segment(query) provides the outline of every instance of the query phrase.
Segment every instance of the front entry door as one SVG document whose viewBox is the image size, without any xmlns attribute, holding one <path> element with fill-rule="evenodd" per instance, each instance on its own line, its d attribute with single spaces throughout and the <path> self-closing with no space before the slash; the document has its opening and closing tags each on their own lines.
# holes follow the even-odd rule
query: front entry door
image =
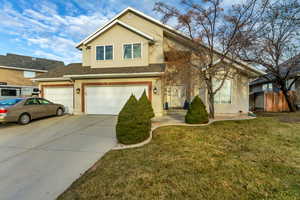
<svg viewBox="0 0 300 200">
<path fill-rule="evenodd" d="M 168 89 L 168 102 L 170 107 L 175 108 L 183 108 L 185 100 L 186 100 L 186 90 L 185 86 L 179 85 L 181 86 L 169 86 Z"/>
</svg>

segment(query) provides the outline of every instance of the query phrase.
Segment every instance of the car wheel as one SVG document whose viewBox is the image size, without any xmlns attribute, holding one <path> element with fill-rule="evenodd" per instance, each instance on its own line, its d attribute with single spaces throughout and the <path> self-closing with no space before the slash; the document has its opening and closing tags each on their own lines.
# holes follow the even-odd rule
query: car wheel
<svg viewBox="0 0 300 200">
<path fill-rule="evenodd" d="M 30 124 L 31 118 L 29 114 L 22 114 L 19 118 L 18 122 L 20 123 L 18 124 L 24 125 L 28 124 L 29 122 Z"/>
<path fill-rule="evenodd" d="M 62 116 L 64 113 L 63 109 L 59 108 L 58 108 L 56 112 L 57 117 L 58 116 Z"/>
</svg>

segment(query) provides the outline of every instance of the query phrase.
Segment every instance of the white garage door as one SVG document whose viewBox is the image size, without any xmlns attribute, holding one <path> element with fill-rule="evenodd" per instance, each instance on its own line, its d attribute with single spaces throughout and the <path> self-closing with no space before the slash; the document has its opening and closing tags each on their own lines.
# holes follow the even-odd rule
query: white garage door
<svg viewBox="0 0 300 200">
<path fill-rule="evenodd" d="M 85 100 L 85 112 L 88 114 L 99 114 L 118 115 L 118 114 L 132 93 L 133 94 L 137 97 L 135 98 L 140 98 L 144 90 L 148 91 L 148 86 L 144 85 L 137 85 L 133 86 L 92 86 L 86 87 Z"/>
<path fill-rule="evenodd" d="M 73 87 L 45 87 L 44 90 L 44 98 L 47 99 L 52 102 L 55 103 L 61 104 L 65 106 L 66 110 L 65 112 L 68 113 L 72 114 L 73 112 Z"/>
</svg>

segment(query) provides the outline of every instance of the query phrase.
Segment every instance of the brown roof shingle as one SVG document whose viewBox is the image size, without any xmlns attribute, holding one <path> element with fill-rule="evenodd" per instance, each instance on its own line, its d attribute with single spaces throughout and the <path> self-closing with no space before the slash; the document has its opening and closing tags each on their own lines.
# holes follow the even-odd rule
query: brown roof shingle
<svg viewBox="0 0 300 200">
<path fill-rule="evenodd" d="M 43 74 L 37 77 L 38 78 L 60 78 L 64 76 L 65 75 L 74 75 L 95 74 L 105 74 L 126 73 L 136 73 L 155 72 L 164 72 L 165 70 L 165 64 L 151 64 L 147 66 L 127 67 L 115 67 L 109 68 L 105 67 L 101 68 L 92 68 L 88 66 L 82 66 L 82 63 L 72 63 L 65 67 L 58 67 Z"/>
<path fill-rule="evenodd" d="M 13 54 L 7 53 L 9 54 L 4 55 L 0 55 L 0 65 L 5 66 L 15 67 L 22 68 L 30 69 L 43 70 L 49 70 L 53 69 L 57 67 L 63 67 L 65 66 L 64 62 L 60 61 L 53 60 L 41 58 L 37 58 L 28 56 Z"/>
</svg>

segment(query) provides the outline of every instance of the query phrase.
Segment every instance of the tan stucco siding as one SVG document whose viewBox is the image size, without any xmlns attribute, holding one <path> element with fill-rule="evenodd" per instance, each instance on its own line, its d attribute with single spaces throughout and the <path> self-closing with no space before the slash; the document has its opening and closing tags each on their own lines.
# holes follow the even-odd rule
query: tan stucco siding
<svg viewBox="0 0 300 200">
<path fill-rule="evenodd" d="M 249 78 L 247 76 L 240 74 L 238 74 L 234 76 L 236 77 L 231 78 L 231 103 L 229 104 L 215 104 L 215 113 L 218 114 L 238 114 L 241 110 L 243 114 L 248 113 L 249 109 L 249 85 L 248 87 L 249 82 Z M 208 97 L 207 90 L 203 89 L 201 89 L 200 91 L 199 89 L 199 94 L 204 101 L 205 99 L 205 103 L 208 111 L 209 111 L 208 102 Z M 203 94 L 204 91 L 207 94 Z"/>
<path fill-rule="evenodd" d="M 91 48 L 87 48 L 86 46 L 82 46 L 82 65 L 85 66 L 91 66 Z"/>
<path fill-rule="evenodd" d="M 38 84 L 36 83 L 35 83 L 28 78 L 24 78 L 24 71 L 20 70 L 9 69 L 5 69 L 1 68 L 0 71 L 0 82 L 4 82 L 8 84 L 8 85 L 12 85 L 29 86 L 34 86 Z M 40 72 L 36 72 L 36 76 L 37 76 L 43 73 Z"/>
<path fill-rule="evenodd" d="M 115 25 L 110 29 L 106 32 L 101 35 L 88 44 L 92 48 L 89 50 L 85 50 L 82 52 L 87 54 L 82 58 L 90 60 L 90 65 L 92 68 L 105 67 L 117 67 L 140 66 L 145 66 L 149 64 L 148 50 L 149 42 L 148 40 L 141 36 L 119 25 Z M 142 53 L 141 58 L 127 59 L 123 59 L 123 44 L 131 44 L 133 43 L 141 43 L 142 48 L 141 49 Z M 96 47 L 103 45 L 113 45 L 113 60 L 96 60 Z"/>
<path fill-rule="evenodd" d="M 179 42 L 173 39 L 168 37 L 164 37 L 163 44 L 164 51 L 170 51 L 174 50 L 185 51 L 189 51 L 190 49 Z"/>
<path fill-rule="evenodd" d="M 149 35 L 154 38 L 155 42 L 155 44 L 150 46 L 149 49 L 149 63 L 163 63 L 164 61 L 163 46 L 163 28 L 139 16 L 131 12 L 129 12 L 119 18 L 119 20 Z"/>
<path fill-rule="evenodd" d="M 232 94 L 231 98 L 232 98 L 231 104 L 215 104 L 215 110 L 217 114 L 238 114 L 240 110 L 243 113 L 248 113 L 249 109 L 249 88 L 248 84 L 249 82 L 248 77 L 240 75 L 238 75 L 233 79 L 232 80 Z"/>
</svg>

